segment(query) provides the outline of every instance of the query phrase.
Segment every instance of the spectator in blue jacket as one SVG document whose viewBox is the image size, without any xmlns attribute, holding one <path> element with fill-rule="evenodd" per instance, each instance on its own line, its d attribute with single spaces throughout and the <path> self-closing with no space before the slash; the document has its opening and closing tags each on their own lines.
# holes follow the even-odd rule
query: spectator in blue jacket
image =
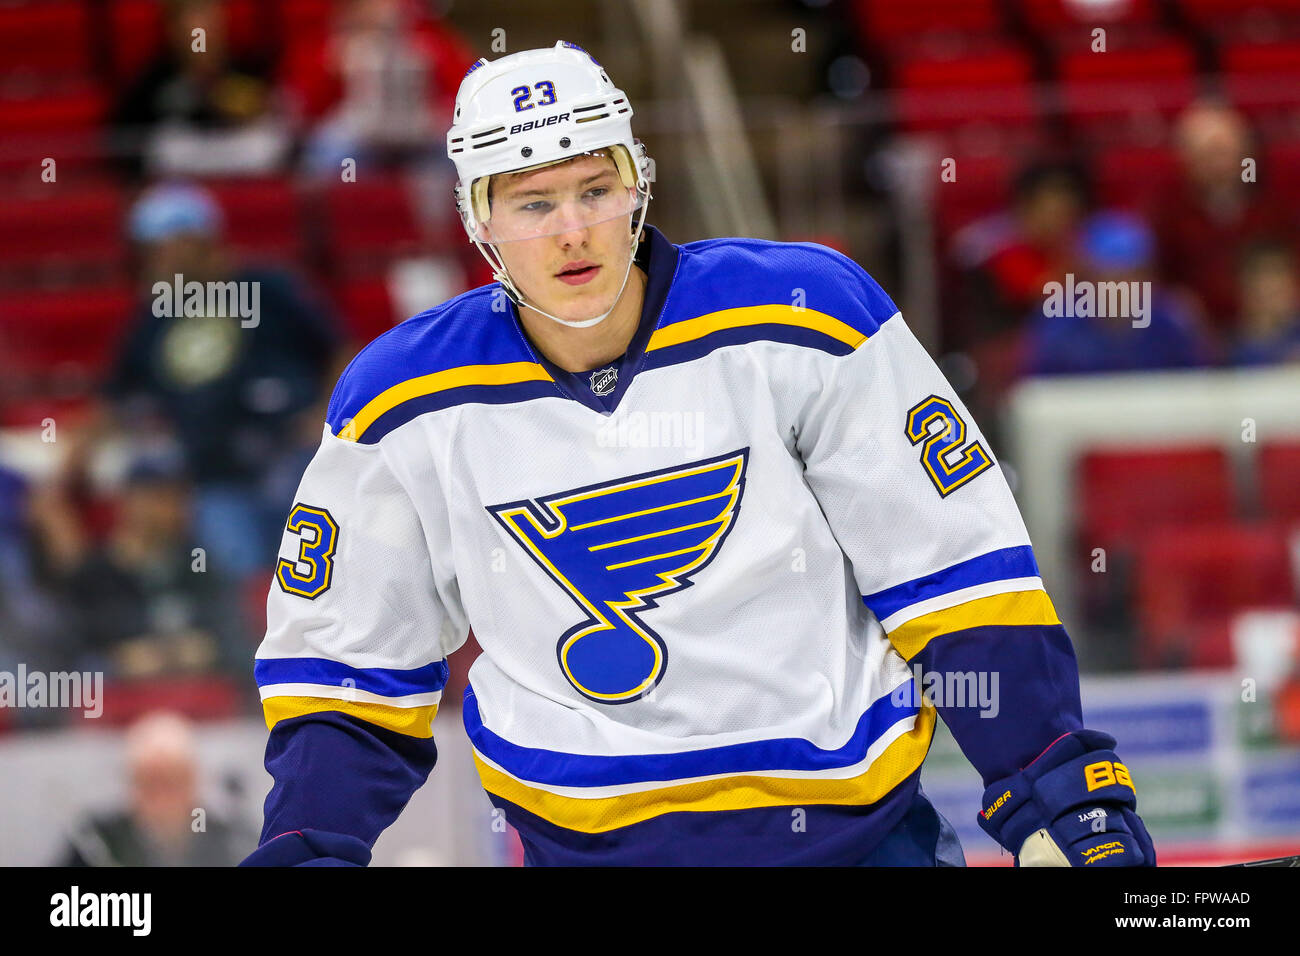
<svg viewBox="0 0 1300 956">
<path fill-rule="evenodd" d="M 266 574 L 273 564 L 290 501 L 267 487 L 284 467 L 300 469 L 298 447 L 318 443 L 331 376 L 337 374 L 344 358 L 339 324 L 320 296 L 292 274 L 267 266 L 235 262 L 225 241 L 222 214 L 211 195 L 197 186 L 163 183 L 146 191 L 132 209 L 127 227 L 142 256 L 140 302 L 103 389 L 104 406 L 88 427 L 91 443 L 114 427 L 136 439 L 154 430 L 172 434 L 179 443 L 195 485 L 195 536 L 216 568 L 236 579 Z"/>
<path fill-rule="evenodd" d="M 1079 274 L 1062 276 L 1044 288 L 1043 304 L 1030 316 L 1026 358 L 1026 371 L 1032 375 L 1082 374 L 1188 368 L 1211 364 L 1214 351 L 1196 312 L 1152 281 L 1154 235 L 1139 218 L 1122 212 L 1103 212 L 1090 217 L 1082 229 L 1079 247 Z M 1123 294 L 1118 299 L 1108 295 L 1109 283 L 1123 283 Z M 1123 303 L 1121 314 L 1109 314 L 1102 304 Z"/>
</svg>

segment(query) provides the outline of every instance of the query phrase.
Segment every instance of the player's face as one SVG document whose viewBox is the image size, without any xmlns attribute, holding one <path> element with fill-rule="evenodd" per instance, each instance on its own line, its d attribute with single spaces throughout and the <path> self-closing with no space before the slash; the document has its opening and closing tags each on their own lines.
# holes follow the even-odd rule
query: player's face
<svg viewBox="0 0 1300 956">
<path fill-rule="evenodd" d="M 528 217 L 549 216 L 548 224 L 534 231 L 548 234 L 496 244 L 510 275 L 528 301 L 565 320 L 581 321 L 611 309 L 621 290 L 631 254 L 631 202 L 611 157 L 589 155 L 531 172 L 501 177 L 501 185 L 493 184 L 493 222 L 500 230 L 517 229 L 516 234 L 527 234 Z"/>
</svg>

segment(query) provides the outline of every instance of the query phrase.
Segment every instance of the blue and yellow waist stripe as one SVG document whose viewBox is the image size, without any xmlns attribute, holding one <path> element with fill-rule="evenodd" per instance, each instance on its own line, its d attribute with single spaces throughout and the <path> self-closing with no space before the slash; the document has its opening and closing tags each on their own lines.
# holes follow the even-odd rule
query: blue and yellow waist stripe
<svg viewBox="0 0 1300 956">
<path fill-rule="evenodd" d="M 891 694 L 876 701 L 862 716 L 846 745 L 827 751 L 802 738 L 764 740 L 680 753 L 613 756 L 581 755 L 516 746 L 487 729 L 481 722 L 472 688 L 466 694 L 463 714 L 481 781 L 486 791 L 561 828 L 588 833 L 607 832 L 672 812 L 710 812 L 811 804 L 870 805 L 880 801 L 921 766 L 933 737 L 935 710 L 898 703 Z M 832 775 L 864 762 L 871 745 L 904 720 L 913 725 L 889 743 L 862 772 L 848 777 Z M 575 796 L 574 789 L 632 786 L 665 783 L 611 795 Z M 775 776 L 776 772 L 798 772 L 806 776 Z"/>
</svg>

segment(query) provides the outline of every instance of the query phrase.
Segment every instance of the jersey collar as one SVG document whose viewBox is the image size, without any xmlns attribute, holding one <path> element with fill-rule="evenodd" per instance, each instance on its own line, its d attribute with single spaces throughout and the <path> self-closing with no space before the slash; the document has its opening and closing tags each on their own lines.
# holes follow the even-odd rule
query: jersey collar
<svg viewBox="0 0 1300 956">
<path fill-rule="evenodd" d="M 647 223 L 643 229 L 643 236 L 634 261 L 647 273 L 647 283 L 639 325 L 625 353 L 615 360 L 582 372 L 570 373 L 553 364 L 534 348 L 525 333 L 515 303 L 510 303 L 511 312 L 517 328 L 529 346 L 536 360 L 551 375 L 562 394 L 602 414 L 613 412 L 636 374 L 644 363 L 645 349 L 659 321 L 678 262 L 679 248 L 668 240 L 658 229 Z M 613 388 L 605 395 L 599 395 L 593 385 L 601 386 L 611 376 L 615 377 Z"/>
</svg>

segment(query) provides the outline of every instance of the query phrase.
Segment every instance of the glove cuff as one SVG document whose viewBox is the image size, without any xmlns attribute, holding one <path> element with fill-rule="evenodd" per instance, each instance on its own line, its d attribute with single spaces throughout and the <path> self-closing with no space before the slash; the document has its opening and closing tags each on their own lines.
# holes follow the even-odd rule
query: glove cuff
<svg viewBox="0 0 1300 956">
<path fill-rule="evenodd" d="M 309 828 L 284 833 L 264 843 L 243 861 L 239 866 L 367 866 L 371 858 L 371 848 L 360 839 L 349 835 Z"/>
<path fill-rule="evenodd" d="M 1116 744 L 1112 736 L 1097 731 L 1081 730 L 1061 736 L 1020 771 L 992 784 L 986 791 L 978 823 L 993 839 L 1016 856 L 1019 865 L 1084 865 L 1107 861 L 1105 865 L 1122 865 L 1132 858 L 1154 863 L 1154 850 L 1137 814 L 1135 791 L 1127 769 L 1111 748 Z"/>
</svg>

